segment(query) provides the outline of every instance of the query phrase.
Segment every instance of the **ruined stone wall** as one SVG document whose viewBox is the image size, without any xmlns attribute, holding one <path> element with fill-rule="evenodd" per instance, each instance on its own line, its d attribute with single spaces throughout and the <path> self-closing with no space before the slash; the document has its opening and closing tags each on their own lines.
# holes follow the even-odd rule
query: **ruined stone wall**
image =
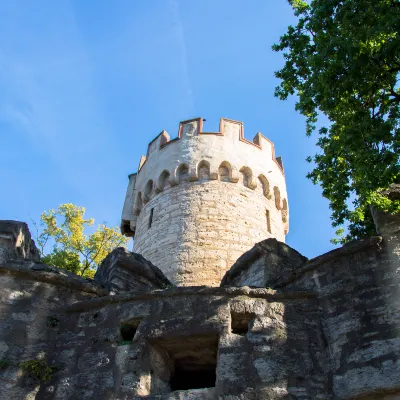
<svg viewBox="0 0 400 400">
<path fill-rule="evenodd" d="M 39 261 L 39 253 L 31 237 L 28 227 L 26 223 L 9 220 L 2 220 L 0 228 L 0 265 L 10 259 L 17 259 Z"/>
<path fill-rule="evenodd" d="M 238 286 L 269 287 L 279 290 L 311 291 L 316 294 L 321 312 L 321 325 L 329 360 L 327 373 L 331 376 L 333 398 L 348 399 L 397 399 L 400 394 L 400 261 L 398 250 L 400 242 L 400 217 L 374 212 L 378 232 L 383 235 L 353 242 L 311 260 L 307 261 L 300 254 L 281 243 L 270 240 L 261 243 L 240 258 L 224 278 L 223 286 Z"/>
<path fill-rule="evenodd" d="M 202 120 L 198 119 L 181 123 L 179 139 L 171 141 L 164 131 L 149 146 L 147 157 L 142 159 L 138 174 L 131 175 L 122 217 L 122 229 L 125 234 L 134 236 L 134 251 L 139 253 L 163 270 L 169 279 L 178 285 L 218 285 L 224 273 L 243 252 L 248 250 L 260 240 L 271 237 L 284 241 L 288 230 L 288 208 L 285 179 L 281 161 L 276 159 L 272 143 L 260 134 L 255 137 L 254 142 L 248 142 L 243 137 L 243 125 L 236 121 L 221 119 L 221 133 L 202 133 Z"/>
<path fill-rule="evenodd" d="M 34 360 L 39 361 L 52 360 L 55 344 L 58 337 L 57 330 L 62 317 L 60 313 L 60 306 L 67 306 L 83 300 L 108 294 L 100 285 L 88 281 L 73 274 L 39 263 L 39 254 L 26 224 L 18 221 L 0 221 L 0 399 L 35 399 L 41 382 L 23 373 L 21 363 Z"/>
<path fill-rule="evenodd" d="M 196 399 L 280 399 L 284 396 L 306 399 L 328 399 L 329 381 L 324 369 L 325 351 L 318 320 L 318 306 L 303 293 L 284 295 L 265 290 L 206 288 L 174 288 L 158 292 L 154 291 L 143 295 L 122 295 L 78 302 L 59 309 L 64 313 L 56 328 L 42 328 L 54 333 L 53 352 L 46 354 L 49 364 L 57 367 L 50 381 L 41 383 L 36 394 L 36 399 L 118 399 L 123 400 L 145 398 L 149 400 Z M 191 383 L 193 376 L 201 381 Z M 209 373 L 210 379 L 202 381 Z M 10 396 L 10 400 L 19 398 Z"/>
<path fill-rule="evenodd" d="M 332 376 L 333 392 L 340 398 L 364 398 L 367 394 L 374 395 L 379 399 L 394 392 L 400 395 L 400 259 L 396 263 L 392 263 L 392 254 L 388 251 L 386 242 L 380 238 L 372 239 L 361 242 L 354 243 L 352 251 L 345 252 L 343 247 L 338 254 L 326 254 L 307 263 L 295 282 L 290 283 L 288 287 L 315 291 L 318 296 L 323 317 L 322 322 L 323 329 L 330 355 L 330 372 Z"/>
<path fill-rule="evenodd" d="M 400 394 L 400 345 L 399 260 L 400 222 L 391 220 L 389 229 L 379 226 L 380 236 L 355 242 L 311 260 L 307 259 L 287 245 L 272 238 L 259 243 L 240 258 L 225 276 L 220 287 L 174 287 L 156 267 L 138 255 L 119 248 L 106 257 L 93 282 L 35 261 L 17 248 L 23 243 L 35 249 L 27 234 L 25 240 L 6 241 L 7 257 L 0 265 L 0 398 L 12 400 L 28 399 L 45 400 L 141 399 L 156 400 L 275 400 L 282 399 L 315 400 L 396 400 Z M 52 369 L 48 380 L 39 379 L 21 368 L 20 362 L 42 359 Z"/>
<path fill-rule="evenodd" d="M 104 290 L 88 283 L 84 280 L 67 273 L 60 275 L 58 271 L 47 266 L 19 260 L 18 262 L 9 261 L 5 264 L 0 265 L 0 398 L 9 400 L 34 399 L 40 387 L 41 382 L 23 373 L 20 364 L 27 361 L 36 360 L 45 360 L 51 364 L 56 341 L 62 337 L 68 344 L 68 338 L 59 336 L 58 326 L 64 315 L 60 311 L 60 305 L 67 306 L 86 299 L 106 294 Z M 60 356 L 64 357 L 71 351 L 71 348 Z"/>
</svg>

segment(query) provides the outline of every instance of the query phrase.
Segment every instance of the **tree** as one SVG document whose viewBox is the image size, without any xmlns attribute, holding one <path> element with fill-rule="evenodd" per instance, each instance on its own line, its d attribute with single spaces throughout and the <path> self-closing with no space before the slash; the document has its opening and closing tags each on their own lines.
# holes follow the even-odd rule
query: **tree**
<svg viewBox="0 0 400 400">
<path fill-rule="evenodd" d="M 318 0 L 309 1 L 292 0 L 291 4 L 298 19 L 295 27 L 289 26 L 287 31 L 273 47 L 274 51 L 283 51 L 286 60 L 283 68 L 274 74 L 281 81 L 275 92 L 276 96 L 285 101 L 289 95 L 298 95 L 296 109 L 306 117 L 306 133 L 309 137 L 315 131 L 319 113 L 325 114 L 330 122 L 329 126 L 320 128 L 317 144 L 321 151 L 306 160 L 314 163 L 314 168 L 307 176 L 316 184 L 321 184 L 324 196 L 329 200 L 332 213 L 332 226 L 339 227 L 347 224 L 349 234 L 333 241 L 340 242 L 375 234 L 369 209 L 370 204 L 385 212 L 400 213 L 400 201 L 390 201 L 380 192 L 392 183 L 400 183 L 399 157 L 400 153 L 400 92 L 399 88 L 400 58 L 400 2 L 396 0 Z M 343 233 L 342 227 L 336 233 Z"/>
<path fill-rule="evenodd" d="M 94 224 L 94 219 L 85 219 L 85 208 L 76 206 L 72 204 L 61 204 L 56 211 L 52 209 L 41 214 L 41 230 L 37 235 L 37 243 L 44 263 L 65 269 L 76 274 L 86 277 L 93 277 L 96 270 L 101 262 L 114 248 L 126 245 L 129 239 L 123 236 L 120 232 L 119 228 L 109 228 L 104 224 L 100 224 L 95 232 L 90 235 L 84 234 L 84 230 Z M 51 253 L 45 254 L 46 250 L 51 241 L 53 246 Z"/>
</svg>

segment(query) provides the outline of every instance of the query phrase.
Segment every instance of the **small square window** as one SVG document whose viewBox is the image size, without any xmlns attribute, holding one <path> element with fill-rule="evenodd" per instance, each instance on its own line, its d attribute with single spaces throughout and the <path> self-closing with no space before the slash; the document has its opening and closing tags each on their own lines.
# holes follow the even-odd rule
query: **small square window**
<svg viewBox="0 0 400 400">
<path fill-rule="evenodd" d="M 232 312 L 231 315 L 231 329 L 232 333 L 243 336 L 245 336 L 248 332 L 250 322 L 254 319 L 255 315 L 252 313 L 238 313 Z"/>
<path fill-rule="evenodd" d="M 140 323 L 142 321 L 139 319 L 133 319 L 128 321 L 120 324 L 120 332 L 122 341 L 127 342 L 131 342 L 133 339 Z"/>
<path fill-rule="evenodd" d="M 214 334 L 210 335 L 201 335 L 178 337 L 169 337 L 156 340 L 153 344 L 164 354 L 168 355 L 170 373 L 168 382 L 171 392 L 181 390 L 200 389 L 211 388 L 215 387 L 216 381 L 217 354 L 218 352 L 218 336 Z"/>
</svg>

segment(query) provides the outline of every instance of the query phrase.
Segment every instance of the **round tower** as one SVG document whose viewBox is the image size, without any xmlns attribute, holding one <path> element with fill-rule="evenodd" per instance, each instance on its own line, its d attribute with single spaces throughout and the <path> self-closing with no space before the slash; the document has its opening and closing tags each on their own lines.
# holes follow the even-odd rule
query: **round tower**
<svg viewBox="0 0 400 400">
<path fill-rule="evenodd" d="M 225 273 L 239 257 L 256 243 L 271 236 L 283 242 L 288 231 L 288 207 L 285 177 L 281 158 L 275 158 L 274 144 L 258 132 L 252 142 L 244 139 L 242 122 L 221 118 L 219 132 L 202 132 L 203 118 L 180 122 L 178 138 L 171 140 L 166 131 L 162 131 L 148 146 L 147 155 L 142 157 L 137 173 L 130 175 L 122 216 L 121 228 L 123 233 L 134 238 L 133 251 L 141 254 L 162 270 L 171 281 L 180 286 L 199 285 L 218 286 Z"/>
</svg>

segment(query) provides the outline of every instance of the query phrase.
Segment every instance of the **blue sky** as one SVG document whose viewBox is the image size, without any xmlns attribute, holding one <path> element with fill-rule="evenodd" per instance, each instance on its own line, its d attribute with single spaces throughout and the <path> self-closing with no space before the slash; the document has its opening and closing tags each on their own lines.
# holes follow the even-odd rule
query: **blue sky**
<svg viewBox="0 0 400 400">
<path fill-rule="evenodd" d="M 274 142 L 277 155 L 282 155 L 286 173 L 290 214 L 290 231 L 286 242 L 310 258 L 333 248 L 329 241 L 334 235 L 327 201 L 321 197 L 321 188 L 313 185 L 304 177 L 311 167 L 305 161 L 306 156 L 315 153 L 314 138 L 306 139 L 304 119 L 294 111 L 294 98 L 283 103 L 272 95 L 277 82 L 272 73 L 283 65 L 283 55 L 272 52 L 271 47 L 295 20 L 287 1 L 254 0 L 247 2 L 240 0 L 96 0 L 18 1 L 4 0 L 0 4 L 0 219 L 37 220 L 43 211 L 67 202 L 85 206 L 88 215 L 111 226 L 119 225 L 121 212 L 129 173 L 136 172 L 140 155 L 145 154 L 148 142 L 165 128 L 173 138 L 177 135 L 178 121 L 200 116 L 206 118 L 205 130 L 217 130 L 220 116 L 243 121 L 245 125 L 245 136 L 251 139 L 258 130 Z"/>
</svg>

